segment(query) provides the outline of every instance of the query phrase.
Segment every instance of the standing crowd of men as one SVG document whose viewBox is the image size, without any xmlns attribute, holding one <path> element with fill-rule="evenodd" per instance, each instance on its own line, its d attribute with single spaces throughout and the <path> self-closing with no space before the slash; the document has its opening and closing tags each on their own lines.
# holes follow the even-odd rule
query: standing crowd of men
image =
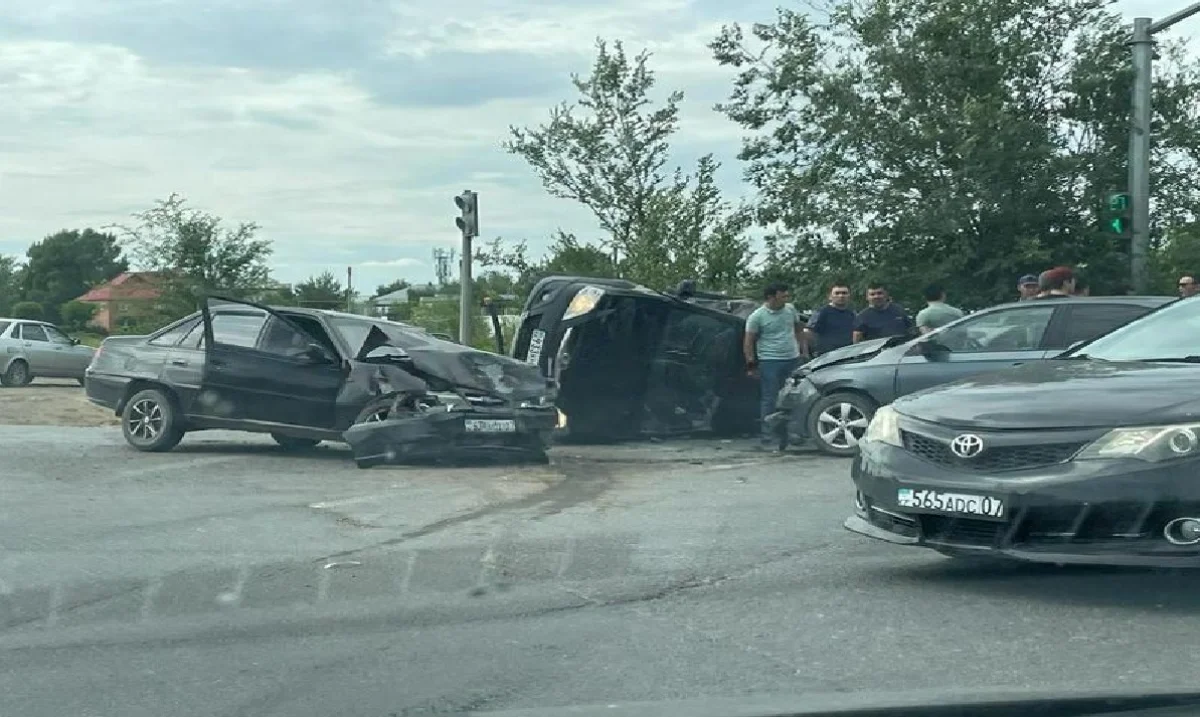
<svg viewBox="0 0 1200 717">
<path fill-rule="evenodd" d="M 930 284 L 923 293 L 926 304 L 912 319 L 900 304 L 893 302 L 886 287 L 879 283 L 871 283 L 866 291 L 867 306 L 858 312 L 851 307 L 851 288 L 845 283 L 835 283 L 830 287 L 827 304 L 814 311 L 806 323 L 790 301 L 790 286 L 773 282 L 764 289 L 764 303 L 747 318 L 743 348 L 748 374 L 759 378 L 761 391 L 761 415 L 764 419 L 774 411 L 776 398 L 787 379 L 802 362 L 853 343 L 933 331 L 964 316 L 965 312 L 947 303 L 945 289 L 939 284 Z M 1017 282 L 1018 301 L 1050 300 L 1091 294 L 1086 282 L 1070 267 L 1058 266 L 1036 275 L 1023 275 Z M 1179 294 L 1185 298 L 1200 293 L 1194 274 L 1185 274 L 1178 282 Z M 764 443 L 771 439 L 764 434 Z"/>
</svg>

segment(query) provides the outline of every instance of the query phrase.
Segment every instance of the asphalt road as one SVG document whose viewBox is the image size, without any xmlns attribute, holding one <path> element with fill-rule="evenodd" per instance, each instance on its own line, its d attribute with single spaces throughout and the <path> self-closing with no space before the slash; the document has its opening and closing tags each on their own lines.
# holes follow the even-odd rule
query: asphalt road
<svg viewBox="0 0 1200 717">
<path fill-rule="evenodd" d="M 692 441 L 635 446 L 556 449 L 552 465 L 355 469 L 340 448 L 292 457 L 259 440 L 229 434 L 190 438 L 170 455 L 145 455 L 126 450 L 115 429 L 3 427 L 0 435 L 0 714 L 26 717 L 208 715 L 389 716 L 643 700 L 854 690 L 886 691 L 993 686 L 1032 688 L 1194 685 L 1200 576 L 1178 572 L 978 566 L 921 551 L 876 544 L 839 528 L 851 504 L 846 462 L 809 455 L 770 456 L 727 443 Z"/>
</svg>

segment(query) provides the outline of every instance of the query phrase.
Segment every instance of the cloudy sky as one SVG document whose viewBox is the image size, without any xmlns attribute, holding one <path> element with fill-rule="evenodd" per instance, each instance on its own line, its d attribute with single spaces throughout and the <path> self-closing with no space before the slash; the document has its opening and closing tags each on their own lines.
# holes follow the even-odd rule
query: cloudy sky
<svg viewBox="0 0 1200 717">
<path fill-rule="evenodd" d="M 713 64 L 705 46 L 723 23 L 767 21 L 779 0 L 474 0 L 452 3 L 429 0 L 1 0 L 0 19 L 0 253 L 22 254 L 29 243 L 55 230 L 116 222 L 174 191 L 230 221 L 257 221 L 274 244 L 276 277 L 291 282 L 330 268 L 341 275 L 353 265 L 357 288 L 369 289 L 395 278 L 432 279 L 432 249 L 457 245 L 452 196 L 467 187 L 480 193 L 483 235 L 527 240 L 537 248 L 556 227 L 593 237 L 596 231 L 588 214 L 570 202 L 548 198 L 524 163 L 500 149 L 508 126 L 542 122 L 550 105 L 570 97 L 569 72 L 587 72 L 597 35 L 653 51 L 661 87 L 686 91 L 676 159 L 685 165 L 709 150 L 727 163 L 723 181 L 732 195 L 743 193 L 735 160 L 738 129 L 710 110 L 727 93 L 730 75 Z M 1187 4 L 1184 0 L 1127 0 L 1116 5 L 1126 14 L 1160 17 Z M 1200 17 L 1172 33 L 1195 36 Z"/>
</svg>

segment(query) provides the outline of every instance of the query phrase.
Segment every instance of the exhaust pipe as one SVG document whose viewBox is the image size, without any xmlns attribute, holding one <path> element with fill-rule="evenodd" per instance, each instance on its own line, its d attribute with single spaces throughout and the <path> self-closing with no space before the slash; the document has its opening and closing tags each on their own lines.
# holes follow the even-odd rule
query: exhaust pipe
<svg viewBox="0 0 1200 717">
<path fill-rule="evenodd" d="M 1200 544 L 1200 518 L 1192 517 L 1181 517 L 1170 521 L 1164 526 L 1163 533 L 1166 540 L 1175 545 L 1183 546 Z"/>
</svg>

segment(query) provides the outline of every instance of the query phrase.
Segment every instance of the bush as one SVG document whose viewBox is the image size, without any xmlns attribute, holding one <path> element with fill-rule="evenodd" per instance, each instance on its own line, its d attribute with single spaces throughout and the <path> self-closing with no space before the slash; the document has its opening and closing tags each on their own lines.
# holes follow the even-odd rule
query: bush
<svg viewBox="0 0 1200 717">
<path fill-rule="evenodd" d="M 12 313 L 14 318 L 32 320 L 42 320 L 44 316 L 44 311 L 42 305 L 36 302 L 26 301 L 22 301 L 14 305 Z"/>
<path fill-rule="evenodd" d="M 64 329 L 77 332 L 85 330 L 98 309 L 96 305 L 73 300 L 64 303 L 59 310 Z"/>
</svg>

